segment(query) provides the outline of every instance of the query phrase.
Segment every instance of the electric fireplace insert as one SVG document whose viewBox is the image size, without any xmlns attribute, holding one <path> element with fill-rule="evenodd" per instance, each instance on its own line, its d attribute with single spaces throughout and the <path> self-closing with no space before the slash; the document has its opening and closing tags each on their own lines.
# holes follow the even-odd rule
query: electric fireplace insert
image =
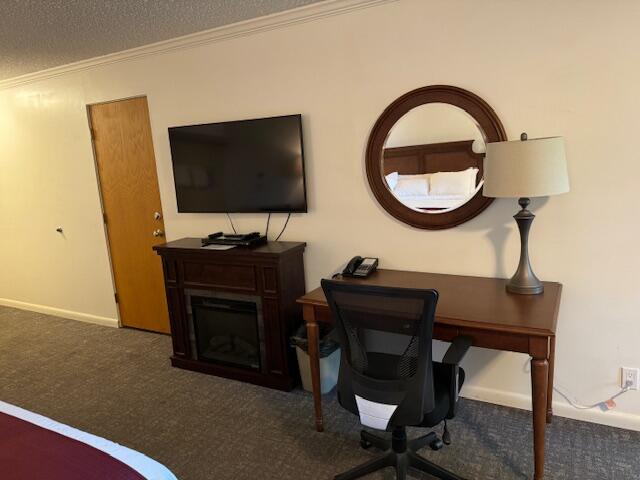
<svg viewBox="0 0 640 480">
<path fill-rule="evenodd" d="M 235 366 L 260 371 L 262 362 L 261 328 L 259 311 L 257 302 L 243 299 L 220 298 L 209 295 L 204 296 L 193 293 L 190 297 L 190 302 L 193 331 L 193 342 L 198 360 Z"/>
</svg>

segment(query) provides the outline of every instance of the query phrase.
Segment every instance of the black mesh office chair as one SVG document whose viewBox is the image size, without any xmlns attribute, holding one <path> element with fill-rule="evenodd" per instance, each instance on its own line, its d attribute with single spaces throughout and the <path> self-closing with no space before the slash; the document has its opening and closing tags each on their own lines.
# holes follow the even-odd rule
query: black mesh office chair
<svg viewBox="0 0 640 480">
<path fill-rule="evenodd" d="M 415 469 L 445 480 L 461 480 L 461 478 L 418 455 L 416 451 L 428 445 L 435 451 L 451 441 L 446 422 L 455 415 L 459 391 L 464 381 L 464 372 L 458 365 L 472 343 L 468 337 L 456 337 L 441 363 L 432 361 L 432 332 L 438 293 L 434 290 L 424 290 L 357 285 L 339 281 L 323 280 L 322 286 L 331 309 L 337 321 L 342 351 L 338 383 L 338 400 L 344 408 L 359 416 L 363 425 L 392 432 L 390 441 L 366 431 L 361 431 L 361 444 L 365 449 L 374 446 L 387 453 L 337 476 L 336 480 L 355 479 L 386 467 L 395 467 L 397 479 L 405 479 L 409 469 Z M 407 442 L 406 426 L 433 427 L 443 422 L 444 430 L 442 440 L 433 432 Z"/>
</svg>

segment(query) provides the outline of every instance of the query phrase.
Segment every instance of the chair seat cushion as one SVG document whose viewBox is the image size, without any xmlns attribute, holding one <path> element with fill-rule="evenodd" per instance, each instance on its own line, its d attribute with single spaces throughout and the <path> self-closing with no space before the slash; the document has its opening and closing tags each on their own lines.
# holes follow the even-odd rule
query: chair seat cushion
<svg viewBox="0 0 640 480">
<path fill-rule="evenodd" d="M 435 405 L 433 410 L 425 414 L 421 423 L 416 426 L 427 427 L 432 427 L 442 422 L 447 416 L 450 406 L 450 366 L 433 361 L 434 387 L 434 395 Z M 459 392 L 465 380 L 465 373 L 463 369 L 459 367 L 459 375 L 458 390 Z"/>
</svg>

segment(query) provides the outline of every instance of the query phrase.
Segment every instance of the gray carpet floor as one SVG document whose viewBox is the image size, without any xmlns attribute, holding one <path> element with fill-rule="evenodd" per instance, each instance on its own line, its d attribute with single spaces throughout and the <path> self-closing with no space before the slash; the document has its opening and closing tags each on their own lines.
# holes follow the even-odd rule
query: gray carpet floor
<svg viewBox="0 0 640 480">
<path fill-rule="evenodd" d="M 326 431 L 318 434 L 312 427 L 312 398 L 301 390 L 284 393 L 234 381 L 172 368 L 168 360 L 171 350 L 170 337 L 126 329 L 113 329 L 39 314 L 0 307 L 0 399 L 138 450 L 166 465 L 182 480 L 243 479 L 327 479 L 368 459 L 373 454 L 360 449 L 358 441 L 359 424 L 356 417 L 341 409 L 331 394 L 324 403 Z M 530 416 L 528 412 L 462 399 L 458 417 L 450 423 L 454 443 L 438 452 L 423 450 L 425 456 L 469 479 L 524 479 L 532 477 L 532 448 Z M 635 480 L 640 478 L 640 433 L 570 420 L 556 417 L 548 429 L 546 473 L 548 479 L 596 479 Z M 390 470 L 366 478 L 391 480 L 394 476 Z"/>
</svg>

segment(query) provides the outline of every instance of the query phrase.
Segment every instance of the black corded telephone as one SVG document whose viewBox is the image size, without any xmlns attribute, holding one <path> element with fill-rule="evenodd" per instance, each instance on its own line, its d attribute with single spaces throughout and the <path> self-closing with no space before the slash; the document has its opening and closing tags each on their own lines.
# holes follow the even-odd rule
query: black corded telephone
<svg viewBox="0 0 640 480">
<path fill-rule="evenodd" d="M 348 276 L 359 277 L 366 277 L 375 271 L 378 265 L 378 258 L 374 258 L 355 256 L 348 262 L 346 266 L 342 272 L 342 275 Z"/>
</svg>

